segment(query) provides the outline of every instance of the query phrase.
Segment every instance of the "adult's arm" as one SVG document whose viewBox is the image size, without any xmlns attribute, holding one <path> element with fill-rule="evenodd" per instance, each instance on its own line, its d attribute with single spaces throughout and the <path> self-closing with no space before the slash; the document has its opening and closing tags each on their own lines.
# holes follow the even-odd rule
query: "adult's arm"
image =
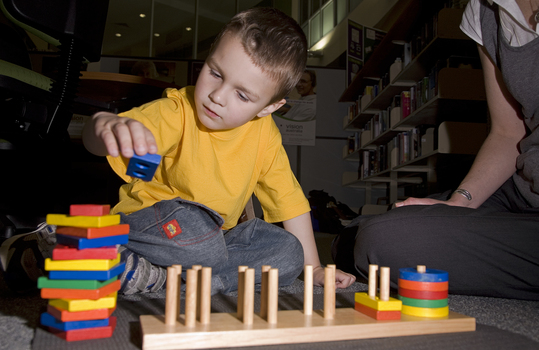
<svg viewBox="0 0 539 350">
<path fill-rule="evenodd" d="M 501 72 L 493 62 L 483 46 L 478 45 L 480 58 L 482 63 L 488 108 L 490 113 L 490 132 L 479 151 L 471 168 L 459 187 L 468 191 L 472 197 L 471 202 L 459 193 L 454 193 L 448 201 L 440 201 L 424 198 L 411 198 L 396 204 L 397 207 L 408 205 L 427 205 L 441 203 L 449 205 L 477 208 L 499 188 L 516 170 L 516 159 L 519 155 L 518 144 L 526 134 L 526 129 L 522 118 L 520 105 L 509 92 L 503 80 Z"/>
</svg>

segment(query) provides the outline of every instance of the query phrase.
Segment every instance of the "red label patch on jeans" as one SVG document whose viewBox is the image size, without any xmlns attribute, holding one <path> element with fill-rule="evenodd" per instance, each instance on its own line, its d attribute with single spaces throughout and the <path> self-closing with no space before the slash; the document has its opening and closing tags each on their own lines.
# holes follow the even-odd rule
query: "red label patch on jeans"
<svg viewBox="0 0 539 350">
<path fill-rule="evenodd" d="M 182 232 L 181 228 L 176 219 L 173 220 L 168 222 L 161 226 L 170 240 Z"/>
</svg>

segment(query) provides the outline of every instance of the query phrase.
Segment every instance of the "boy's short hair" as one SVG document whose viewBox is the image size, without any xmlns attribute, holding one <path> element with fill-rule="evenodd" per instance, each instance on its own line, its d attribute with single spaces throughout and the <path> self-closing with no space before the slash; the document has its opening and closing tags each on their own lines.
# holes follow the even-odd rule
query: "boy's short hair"
<svg viewBox="0 0 539 350">
<path fill-rule="evenodd" d="M 307 41 L 303 31 L 296 21 L 277 9 L 256 7 L 236 14 L 231 20 L 221 31 L 214 42 L 209 54 L 211 56 L 223 36 L 227 34 L 236 35 L 240 40 L 246 52 L 256 66 L 261 68 L 270 78 L 277 82 L 279 86 L 270 103 L 278 101 L 288 95 L 300 79 L 305 69 L 307 57 Z"/>
</svg>

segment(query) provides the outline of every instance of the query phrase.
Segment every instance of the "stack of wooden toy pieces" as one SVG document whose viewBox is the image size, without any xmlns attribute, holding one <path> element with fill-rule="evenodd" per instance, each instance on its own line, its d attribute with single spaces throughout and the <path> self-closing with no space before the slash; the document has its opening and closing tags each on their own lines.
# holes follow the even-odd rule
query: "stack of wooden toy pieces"
<svg viewBox="0 0 539 350">
<path fill-rule="evenodd" d="M 419 265 L 415 268 L 399 268 L 399 286 L 398 299 L 389 297 L 389 267 L 380 267 L 380 296 L 376 296 L 377 288 L 377 277 L 378 266 L 373 264 L 369 266 L 369 286 L 368 293 L 355 293 L 355 309 L 377 320 L 399 320 L 403 314 L 420 317 L 444 317 L 449 315 L 448 300 L 448 273 L 442 270 L 428 269 L 423 265 Z"/>
<path fill-rule="evenodd" d="M 449 312 L 448 303 L 448 272 L 434 269 L 426 269 L 425 265 L 420 265 L 415 268 L 403 268 L 399 269 L 398 292 L 398 296 L 402 303 L 402 313 L 409 315 L 423 317 L 441 317 L 448 316 Z"/>
<path fill-rule="evenodd" d="M 380 267 L 380 295 L 376 296 L 377 290 L 377 277 L 378 265 L 371 264 L 369 266 L 368 293 L 355 293 L 355 310 L 367 315 L 368 316 L 378 320 L 397 320 L 401 319 L 401 314 L 402 304 L 401 300 L 390 297 L 390 271 L 389 267 Z"/>
<path fill-rule="evenodd" d="M 120 288 L 120 281 L 118 277 L 125 269 L 125 264 L 121 262 L 117 246 L 128 242 L 129 225 L 120 224 L 120 215 L 109 215 L 110 205 L 71 205 L 70 215 L 54 214 L 47 215 L 47 224 L 58 226 L 56 230 L 57 244 L 52 253 L 52 259 L 45 259 L 45 269 L 48 273 L 48 277 L 39 277 L 38 286 L 41 290 L 41 297 L 49 300 L 46 312 L 41 315 L 41 324 L 54 334 L 69 341 L 111 337 L 116 324 L 116 318 L 111 315 L 116 307 L 117 292 Z"/>
</svg>

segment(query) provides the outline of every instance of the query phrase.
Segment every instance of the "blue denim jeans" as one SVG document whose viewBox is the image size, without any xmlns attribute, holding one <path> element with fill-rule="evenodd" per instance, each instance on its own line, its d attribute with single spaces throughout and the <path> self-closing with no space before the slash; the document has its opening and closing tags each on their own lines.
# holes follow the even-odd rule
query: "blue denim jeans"
<svg viewBox="0 0 539 350">
<path fill-rule="evenodd" d="M 238 277 L 238 266 L 244 265 L 255 269 L 255 280 L 258 285 L 261 281 L 261 265 L 268 265 L 279 269 L 279 285 L 287 285 L 293 282 L 302 271 L 304 262 L 303 249 L 298 239 L 290 233 L 276 226 L 259 219 L 248 220 L 227 231 L 221 230 L 224 220 L 218 213 L 201 204 L 177 198 L 172 200 L 161 201 L 152 206 L 127 215 L 121 213 L 121 224 L 130 224 L 129 242 L 124 246 L 153 264 L 165 267 L 180 263 L 185 271 L 193 265 L 212 267 L 212 295 L 221 292 L 226 293 L 237 289 Z"/>
</svg>

